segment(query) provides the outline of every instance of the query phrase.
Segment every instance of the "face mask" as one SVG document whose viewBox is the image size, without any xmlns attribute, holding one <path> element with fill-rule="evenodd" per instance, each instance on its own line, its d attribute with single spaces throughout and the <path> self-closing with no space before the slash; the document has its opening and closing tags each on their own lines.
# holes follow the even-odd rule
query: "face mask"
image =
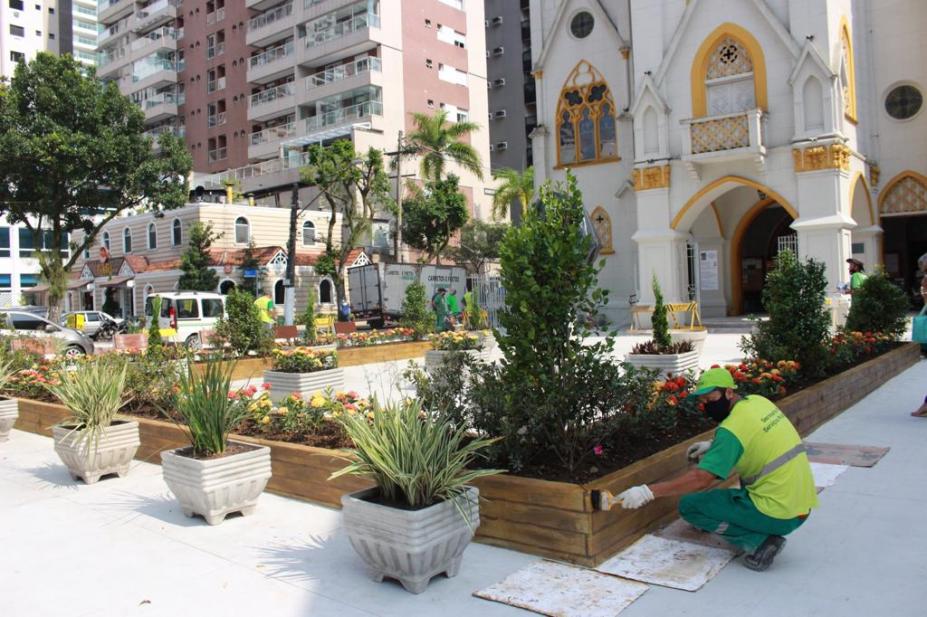
<svg viewBox="0 0 927 617">
<path fill-rule="evenodd" d="M 731 405 L 731 401 L 726 397 L 724 392 L 722 392 L 722 396 L 716 400 L 706 402 L 704 406 L 705 411 L 715 422 L 720 423 L 729 415 Z"/>
</svg>

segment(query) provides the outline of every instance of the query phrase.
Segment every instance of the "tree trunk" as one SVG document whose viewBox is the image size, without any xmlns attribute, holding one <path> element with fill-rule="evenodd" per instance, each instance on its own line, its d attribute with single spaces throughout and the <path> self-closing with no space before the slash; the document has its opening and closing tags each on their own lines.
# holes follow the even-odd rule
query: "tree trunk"
<svg viewBox="0 0 927 617">
<path fill-rule="evenodd" d="M 336 300 L 337 312 L 339 321 L 343 319 L 341 315 L 341 307 L 346 298 L 346 292 L 344 282 L 344 277 L 346 268 L 344 263 L 337 265 L 336 274 L 334 278 L 334 283 L 336 294 Z"/>
</svg>

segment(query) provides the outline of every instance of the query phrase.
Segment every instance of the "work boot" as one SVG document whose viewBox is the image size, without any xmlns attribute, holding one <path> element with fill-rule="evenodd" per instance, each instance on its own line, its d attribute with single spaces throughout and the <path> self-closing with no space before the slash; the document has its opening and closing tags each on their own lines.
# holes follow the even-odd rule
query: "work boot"
<svg viewBox="0 0 927 617">
<path fill-rule="evenodd" d="M 765 571 L 770 567 L 777 554 L 785 547 L 786 540 L 783 536 L 771 535 L 752 553 L 745 556 L 743 562 L 746 567 L 752 570 L 759 571 Z"/>
</svg>

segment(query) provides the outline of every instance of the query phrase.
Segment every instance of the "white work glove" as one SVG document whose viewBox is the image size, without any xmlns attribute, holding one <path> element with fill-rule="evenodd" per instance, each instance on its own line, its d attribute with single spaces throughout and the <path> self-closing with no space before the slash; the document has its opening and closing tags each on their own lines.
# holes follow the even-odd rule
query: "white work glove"
<svg viewBox="0 0 927 617">
<path fill-rule="evenodd" d="M 654 495 L 647 485 L 638 485 L 626 490 L 618 495 L 621 504 L 624 509 L 636 509 L 641 507 L 654 500 Z"/>
<path fill-rule="evenodd" d="M 691 461 L 700 461 L 703 456 L 711 448 L 711 441 L 699 441 L 689 446 L 686 452 L 687 458 Z"/>
</svg>

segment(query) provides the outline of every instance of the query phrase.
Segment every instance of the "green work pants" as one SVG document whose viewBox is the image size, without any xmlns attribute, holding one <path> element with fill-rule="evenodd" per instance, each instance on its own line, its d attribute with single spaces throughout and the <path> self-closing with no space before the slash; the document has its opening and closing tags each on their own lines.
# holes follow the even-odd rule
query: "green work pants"
<svg viewBox="0 0 927 617">
<path fill-rule="evenodd" d="M 805 518 L 779 519 L 765 515 L 756 508 L 745 489 L 719 489 L 705 492 L 688 494 L 682 497 L 679 506 L 679 513 L 684 520 L 697 528 L 720 535 L 730 543 L 748 552 L 753 552 L 771 535 L 785 536 L 795 530 L 804 522 Z"/>
</svg>

